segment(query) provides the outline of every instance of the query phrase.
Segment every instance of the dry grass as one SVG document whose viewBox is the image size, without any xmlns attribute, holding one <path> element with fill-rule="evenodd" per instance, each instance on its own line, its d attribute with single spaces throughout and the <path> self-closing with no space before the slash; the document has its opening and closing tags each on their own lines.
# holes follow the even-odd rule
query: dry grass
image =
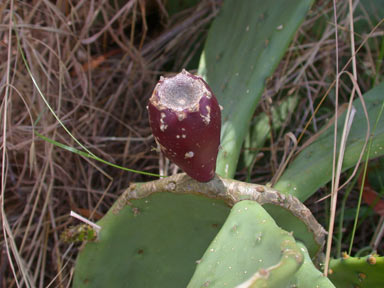
<svg viewBox="0 0 384 288">
<path fill-rule="evenodd" d="M 1 29 L 1 76 L 2 95 L 8 88 L 8 101 L 2 103 L 3 115 L 7 119 L 6 138 L 2 138 L 5 165 L 6 187 L 3 195 L 5 216 L 11 228 L 3 234 L 2 242 L 1 281 L 4 287 L 45 287 L 54 279 L 52 286 L 65 287 L 69 283 L 77 248 L 60 242 L 59 235 L 64 228 L 76 222 L 69 217 L 70 209 L 95 221 L 99 219 L 113 203 L 121 190 L 133 181 L 143 181 L 150 178 L 109 167 L 59 148 L 34 136 L 34 130 L 68 146 L 80 148 L 58 123 L 52 115 L 31 80 L 18 49 L 18 37 L 36 83 L 57 115 L 72 134 L 92 152 L 105 160 L 142 171 L 158 173 L 158 155 L 150 149 L 154 145 L 147 121 L 146 102 L 164 66 L 175 72 L 186 66 L 198 48 L 203 42 L 207 23 L 215 16 L 217 2 L 203 1 L 197 6 L 172 16 L 167 15 L 163 1 L 130 1 L 121 6 L 116 1 L 57 1 L 55 5 L 49 1 L 9 1 L 0 5 Z M 9 28 L 13 20 L 14 28 L 9 38 Z M 14 240 L 15 250 L 10 248 Z"/>
<path fill-rule="evenodd" d="M 107 211 L 122 190 L 132 182 L 149 180 L 149 177 L 122 171 L 59 148 L 34 136 L 34 131 L 72 147 L 81 148 L 64 130 L 50 112 L 32 81 L 21 58 L 17 37 L 38 86 L 57 115 L 72 134 L 93 153 L 108 161 L 137 170 L 156 173 L 164 169 L 157 153 L 151 150 L 154 145 L 147 119 L 145 106 L 156 81 L 161 74 L 179 71 L 190 63 L 204 41 L 208 24 L 218 12 L 220 1 L 204 0 L 194 7 L 185 9 L 174 15 L 167 15 L 164 1 L 158 0 L 102 1 L 50 1 L 46 0 L 24 1 L 8 1 L 0 3 L 0 95 L 4 95 L 1 105 L 2 193 L 1 198 L 3 231 L 1 240 L 0 287 L 68 287 L 72 276 L 74 260 L 79 247 L 60 242 L 60 233 L 68 226 L 78 222 L 68 216 L 71 210 L 95 221 Z M 291 131 L 298 137 L 303 131 L 307 120 L 335 78 L 335 46 L 332 1 L 318 1 L 297 33 L 291 46 L 276 72 L 269 82 L 264 94 L 264 110 L 268 113 L 271 105 L 296 92 L 303 95 L 295 114 L 274 134 L 260 161 L 252 172 L 252 181 L 262 183 L 269 181 L 279 166 L 286 132 Z M 382 29 L 374 32 L 358 54 L 358 84 L 363 92 L 381 80 L 376 61 L 381 46 L 379 39 L 383 34 Z M 339 52 L 342 67 L 351 56 L 347 1 L 338 1 Z M 310 138 L 333 115 L 334 97 L 329 97 L 304 134 L 305 139 Z M 351 92 L 350 80 L 342 78 L 340 82 L 340 102 L 346 102 Z M 374 26 L 364 15 L 354 21 L 365 21 L 370 28 L 362 34 L 355 34 L 356 46 L 361 44 Z M 325 213 L 321 203 L 314 208 L 320 216 Z M 365 231 L 358 235 L 361 241 L 366 241 L 369 235 Z M 247 173 L 240 171 L 237 177 L 244 180 Z"/>
</svg>

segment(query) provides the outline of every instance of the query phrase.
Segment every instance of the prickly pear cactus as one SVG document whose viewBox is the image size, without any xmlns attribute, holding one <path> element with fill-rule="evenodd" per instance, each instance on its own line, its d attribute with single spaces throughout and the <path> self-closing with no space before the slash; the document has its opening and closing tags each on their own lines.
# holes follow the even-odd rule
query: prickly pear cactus
<svg viewBox="0 0 384 288">
<path fill-rule="evenodd" d="M 251 201 L 241 201 L 234 206 L 226 222 L 201 259 L 187 288 L 210 287 L 235 287 L 248 280 L 254 287 L 268 287 L 269 283 L 273 287 L 284 287 L 295 274 L 303 263 L 304 257 L 291 234 L 278 227 L 274 221 L 264 209 L 257 202 Z"/>
<path fill-rule="evenodd" d="M 371 255 L 357 258 L 346 255 L 339 259 L 332 259 L 330 263 L 329 277 L 336 287 L 340 288 L 359 287 L 371 288 L 372 287 L 384 287 L 384 258 L 377 255 Z"/>
<path fill-rule="evenodd" d="M 102 227 L 96 241 L 87 243 L 78 256 L 75 270 L 74 287 L 142 287 L 186 287 L 198 262 L 227 218 L 231 206 L 238 202 L 251 203 L 249 207 L 260 207 L 254 209 L 266 220 L 259 234 L 251 234 L 252 239 L 242 239 L 246 241 L 254 241 L 255 246 L 260 239 L 261 248 L 269 247 L 271 253 L 284 249 L 280 256 L 264 256 L 257 259 L 266 264 L 271 275 L 284 273 L 270 266 L 280 262 L 283 271 L 300 264 L 293 259 L 279 259 L 287 252 L 287 258 L 293 255 L 301 257 L 294 245 L 295 228 L 288 233 L 277 227 L 273 219 L 257 203 L 274 205 L 288 215 L 298 226 L 302 225 L 306 226 L 307 232 L 311 237 L 307 239 L 308 246 L 314 248 L 311 257 L 317 254 L 321 248 L 324 240 L 324 231 L 306 207 L 294 198 L 282 195 L 265 186 L 216 177 L 208 183 L 201 183 L 184 174 L 180 174 L 150 182 L 131 185 L 116 202 L 107 214 L 97 223 Z M 252 213 L 238 222 L 239 228 L 251 226 L 261 219 L 250 217 Z M 246 280 L 257 270 L 250 269 L 241 280 Z M 248 259 L 236 258 L 239 263 L 246 263 L 257 258 Z M 274 232 L 268 236 L 262 233 L 269 232 L 270 226 Z M 288 241 L 280 243 L 283 238 Z"/>
</svg>

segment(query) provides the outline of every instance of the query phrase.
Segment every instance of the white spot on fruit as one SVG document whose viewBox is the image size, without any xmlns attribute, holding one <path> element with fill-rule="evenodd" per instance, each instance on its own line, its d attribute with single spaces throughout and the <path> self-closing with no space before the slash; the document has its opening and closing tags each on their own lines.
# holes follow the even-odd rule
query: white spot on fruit
<svg viewBox="0 0 384 288">
<path fill-rule="evenodd" d="M 182 138 L 185 139 L 186 137 L 186 135 L 184 134 L 182 134 Z"/>
<path fill-rule="evenodd" d="M 219 105 L 220 110 L 223 111 L 224 107 L 223 109 L 223 106 Z"/>
<path fill-rule="evenodd" d="M 207 116 L 200 114 L 201 118 L 202 117 L 204 124 L 208 125 L 210 122 L 210 117 L 208 114 Z"/>
<path fill-rule="evenodd" d="M 186 113 L 182 112 L 178 112 L 177 115 L 178 120 L 181 121 L 185 119 L 186 117 Z"/>
<path fill-rule="evenodd" d="M 185 128 L 181 128 L 182 131 L 185 131 Z"/>
<path fill-rule="evenodd" d="M 169 126 L 165 124 L 164 120 L 166 116 L 166 114 L 165 113 L 161 113 L 160 116 L 161 116 L 160 119 L 160 129 L 163 133 L 167 128 Z"/>
<path fill-rule="evenodd" d="M 176 135 L 176 138 L 179 139 L 180 137 L 180 135 Z"/>
<path fill-rule="evenodd" d="M 185 153 L 185 159 L 194 157 L 194 152 L 192 151 L 188 151 L 190 152 Z"/>
<path fill-rule="evenodd" d="M 207 115 L 200 114 L 201 118 L 202 117 L 204 124 L 208 125 L 209 124 L 211 119 L 210 116 L 211 108 L 208 106 L 205 107 L 207 111 Z"/>
</svg>

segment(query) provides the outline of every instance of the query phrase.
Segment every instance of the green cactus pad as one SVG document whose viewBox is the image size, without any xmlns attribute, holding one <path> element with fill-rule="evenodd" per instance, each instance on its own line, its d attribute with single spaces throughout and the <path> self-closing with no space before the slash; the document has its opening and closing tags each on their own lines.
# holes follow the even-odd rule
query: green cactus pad
<svg viewBox="0 0 384 288">
<path fill-rule="evenodd" d="M 314 241 L 314 234 L 309 232 L 308 226 L 303 222 L 299 221 L 298 217 L 288 210 L 282 209 L 282 207 L 271 204 L 264 204 L 263 207 L 275 221 L 280 227 L 289 232 L 291 232 L 295 239 L 300 241 L 304 243 L 309 251 L 311 258 L 314 258 L 317 253 L 322 249 L 322 245 L 321 245 L 316 241 Z M 308 213 L 308 210 L 303 210 L 298 213 L 303 213 L 303 216 Z"/>
<path fill-rule="evenodd" d="M 252 200 L 262 204 L 268 212 L 275 220 L 278 225 L 285 230 L 293 233 L 294 238 L 304 242 L 312 258 L 323 248 L 325 231 L 313 216 L 308 208 L 295 198 L 289 195 L 283 195 L 277 191 L 269 187 L 257 184 L 246 183 L 230 179 L 226 179 L 216 175 L 212 180 L 206 183 L 201 183 L 192 179 L 183 173 L 169 177 L 136 185 L 132 185 L 120 198 L 116 205 L 115 209 L 125 206 L 128 200 L 138 198 L 144 198 L 156 192 L 171 192 L 179 194 L 199 194 L 211 198 L 224 200 L 228 205 L 232 206 L 237 202 L 243 200 Z"/>
<path fill-rule="evenodd" d="M 132 200 L 128 205 L 116 212 L 116 209 L 111 209 L 105 217 L 97 223 L 102 227 L 97 242 L 87 243 L 79 255 L 76 265 L 73 287 L 77 288 L 84 287 L 111 287 L 115 288 L 128 287 L 152 288 L 157 287 L 185 287 L 194 271 L 197 262 L 219 230 L 231 209 L 223 202 L 194 195 L 178 195 L 167 193 L 156 193 L 144 199 Z"/>
<path fill-rule="evenodd" d="M 276 191 L 265 186 L 216 177 L 208 183 L 200 183 L 184 174 L 179 174 L 147 183 L 132 184 L 119 198 L 107 214 L 97 223 L 102 227 L 96 241 L 87 243 L 78 257 L 75 269 L 74 287 L 185 287 L 194 271 L 196 261 L 200 259 L 226 219 L 230 209 L 237 202 L 243 203 L 250 202 L 251 207 L 261 204 L 275 205 L 277 210 L 283 210 L 282 214 L 291 215 L 294 223 L 307 229 L 308 238 L 306 244 L 314 249 L 312 256 L 317 254 L 324 240 L 324 231 L 304 205 L 291 196 L 281 195 Z M 260 213 L 272 226 L 274 231 L 282 231 L 264 209 L 260 207 Z M 278 238 L 294 239 L 291 233 L 281 232 Z M 264 262 L 271 265 L 280 261 L 267 257 Z M 255 271 L 250 271 L 243 280 L 250 278 Z M 275 240 L 267 236 L 271 244 Z M 293 235 L 298 231 L 294 226 Z M 289 240 L 286 247 L 290 250 Z"/>
<path fill-rule="evenodd" d="M 359 287 L 363 288 L 384 287 L 384 258 L 377 255 L 369 255 L 369 256 L 358 258 L 348 256 L 338 259 L 332 259 L 330 263 L 330 270 L 328 275 L 330 279 L 336 287 L 340 288 Z"/>
<path fill-rule="evenodd" d="M 324 276 L 322 272 L 316 268 L 312 261 L 307 249 L 303 243 L 297 241 L 297 244 L 304 256 L 304 263 L 296 273 L 294 281 L 291 282 L 291 287 L 300 287 L 329 288 L 333 288 L 335 287 L 332 283 L 328 278 Z"/>
<path fill-rule="evenodd" d="M 292 277 L 302 264 L 304 259 L 291 234 L 278 227 L 271 216 L 257 202 L 245 200 L 241 201 L 234 205 L 228 218 L 223 227 L 208 248 L 198 265 L 190 283 L 188 284 L 187 288 L 208 287 L 235 287 L 251 278 L 252 284 L 256 282 L 264 283 L 273 280 L 274 284 L 285 283 Z M 255 275 L 257 279 L 252 279 Z"/>
<path fill-rule="evenodd" d="M 295 261 L 294 257 L 287 257 L 283 258 L 279 265 L 276 265 L 265 271 L 259 272 L 252 276 L 250 279 L 235 288 L 255 288 L 266 287 L 264 288 L 273 287 L 285 287 L 289 288 L 298 287 L 303 288 L 307 287 L 320 288 L 335 288 L 331 281 L 320 272 L 313 264 L 306 248 L 301 242 L 295 242 L 300 249 L 304 256 L 304 261 L 303 263 L 295 274 L 286 276 L 291 271 L 289 270 L 290 266 L 285 264 L 290 261 Z"/>
</svg>

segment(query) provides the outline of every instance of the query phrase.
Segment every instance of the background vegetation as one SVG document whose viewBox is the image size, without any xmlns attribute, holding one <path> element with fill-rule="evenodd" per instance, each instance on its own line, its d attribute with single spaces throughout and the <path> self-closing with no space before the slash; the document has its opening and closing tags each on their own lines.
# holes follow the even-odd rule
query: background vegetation
<svg viewBox="0 0 384 288">
<path fill-rule="evenodd" d="M 200 56 L 210 23 L 220 10 L 222 0 L 184 1 L 138 0 L 50 1 L 46 0 L 14 1 L 0 2 L 0 67 L 2 180 L 1 195 L 2 231 L 1 242 L 0 287 L 67 287 L 71 282 L 75 258 L 80 246 L 63 242 L 59 235 L 68 227 L 79 222 L 68 215 L 73 211 L 93 221 L 100 219 L 129 184 L 156 179 L 151 176 L 132 173 L 101 163 L 58 146 L 53 140 L 80 150 L 80 142 L 91 152 L 104 160 L 139 171 L 165 175 L 175 174 L 179 170 L 155 151 L 155 144 L 149 127 L 145 106 L 160 75 L 171 75 L 185 68 L 196 73 Z M 352 58 L 348 1 L 338 1 L 336 5 L 338 20 L 338 44 L 336 49 L 333 1 L 324 0 L 315 2 L 274 74 L 268 81 L 259 106 L 251 122 L 251 127 L 262 127 L 254 133 L 265 133 L 266 142 L 260 147 L 249 138 L 243 148 L 235 179 L 263 184 L 269 181 L 277 172 L 284 153 L 284 135 L 291 131 L 297 138 L 303 133 L 303 143 L 314 135 L 333 117 L 335 102 L 334 89 L 330 92 L 315 116 L 314 110 L 336 77 L 335 58 L 337 52 L 341 68 Z M 382 81 L 384 49 L 383 27 L 384 7 L 379 1 L 353 1 L 354 38 L 356 50 L 357 82 L 363 94 Z M 339 256 L 341 252 L 348 249 L 358 195 L 358 176 L 341 193 L 347 195 L 338 207 L 336 225 L 341 225 L 334 237 L 344 236 L 334 247 L 333 255 Z M 374 232 L 383 230 L 383 210 L 366 205 L 361 208 L 359 224 L 352 253 L 364 255 L 364 250 L 375 245 L 379 252 L 383 252 L 383 246 L 371 242 Z M 329 212 L 329 186 L 324 186 L 305 203 L 324 226 L 328 228 Z M 384 186 L 382 158 L 372 162 L 370 188 L 380 192 Z M 341 103 L 347 103 L 353 87 L 349 79 L 341 77 L 339 95 Z M 50 108 L 78 141 L 74 140 L 63 128 Z M 277 121 L 274 110 L 287 105 Z M 303 129 L 311 116 L 314 116 L 308 129 Z M 43 140 L 36 132 L 47 137 L 50 141 Z M 349 171 L 341 178 L 347 180 Z"/>
</svg>

